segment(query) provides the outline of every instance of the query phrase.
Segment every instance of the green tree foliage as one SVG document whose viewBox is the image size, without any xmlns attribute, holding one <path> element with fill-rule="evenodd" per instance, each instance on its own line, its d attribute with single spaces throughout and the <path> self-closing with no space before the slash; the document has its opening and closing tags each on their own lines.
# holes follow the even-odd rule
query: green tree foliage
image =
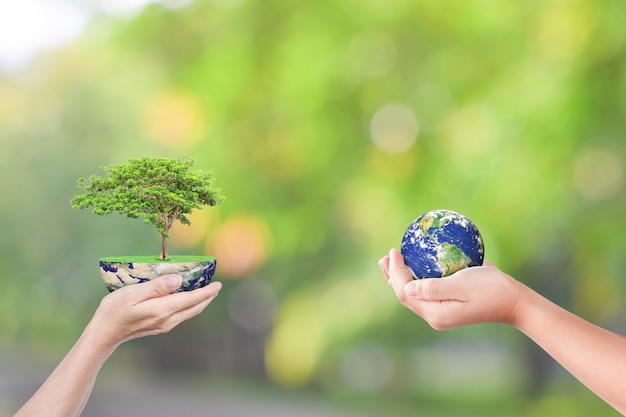
<svg viewBox="0 0 626 417">
<path fill-rule="evenodd" d="M 88 178 L 78 178 L 77 187 L 86 189 L 87 193 L 75 195 L 71 202 L 73 208 L 80 209 L 93 207 L 93 213 L 100 215 L 106 215 L 115 211 L 132 218 L 144 217 L 144 222 L 155 226 L 162 238 L 161 250 L 159 258 L 165 261 L 168 257 L 168 247 L 167 243 L 168 233 L 175 220 L 187 225 L 191 224 L 187 215 L 204 205 L 214 206 L 220 204 L 224 198 L 220 193 L 221 189 L 213 187 L 214 179 L 211 173 L 198 170 L 190 171 L 194 161 L 189 158 L 177 159 L 144 157 L 129 160 L 127 164 L 101 167 L 108 173 L 104 177 L 93 175 Z"/>
</svg>

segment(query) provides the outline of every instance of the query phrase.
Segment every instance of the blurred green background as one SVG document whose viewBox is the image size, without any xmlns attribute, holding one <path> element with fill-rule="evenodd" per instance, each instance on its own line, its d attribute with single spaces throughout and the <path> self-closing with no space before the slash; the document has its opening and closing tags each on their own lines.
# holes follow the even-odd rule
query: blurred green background
<svg viewBox="0 0 626 417">
<path fill-rule="evenodd" d="M 0 363 L 28 363 L 45 375 L 73 343 L 106 292 L 98 274 L 98 257 L 158 253 L 159 239 L 151 226 L 116 215 L 102 217 L 69 208 L 77 177 L 103 173 L 98 167 L 140 156 L 193 156 L 199 168 L 212 171 L 227 198 L 223 205 L 193 213 L 191 227 L 181 226 L 172 233 L 171 254 L 207 253 L 218 257 L 217 279 L 225 284 L 220 296 L 203 314 L 166 335 L 128 342 L 115 354 L 96 388 L 120 377 L 178 378 L 239 389 L 244 385 L 271 395 L 307 395 L 360 412 L 382 409 L 387 416 L 605 416 L 619 415 L 591 394 L 522 335 L 505 326 L 483 325 L 437 333 L 398 303 L 378 269 L 377 260 L 399 244 L 406 226 L 426 210 L 445 208 L 461 212 L 477 223 L 486 243 L 486 258 L 564 307 L 613 330 L 625 332 L 626 196 L 624 192 L 626 151 L 626 4 L 619 0 L 524 1 L 344 0 L 308 2 L 237 0 L 71 1 L 64 5 L 82 18 L 79 34 L 62 46 L 41 51 L 27 65 L 8 67 L 0 77 L 0 356 Z"/>
</svg>

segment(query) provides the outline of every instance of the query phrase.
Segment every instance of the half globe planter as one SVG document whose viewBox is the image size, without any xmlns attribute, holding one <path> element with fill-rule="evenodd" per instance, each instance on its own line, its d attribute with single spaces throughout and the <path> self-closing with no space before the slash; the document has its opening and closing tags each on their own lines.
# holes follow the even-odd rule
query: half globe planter
<svg viewBox="0 0 626 417">
<path fill-rule="evenodd" d="M 220 193 L 220 189 L 213 186 L 214 180 L 211 173 L 198 170 L 190 171 L 194 161 L 189 158 L 176 159 L 144 157 L 129 160 L 127 164 L 101 167 L 106 171 L 106 175 L 81 178 L 77 181 L 77 187 L 86 189 L 84 193 L 75 195 L 71 202 L 73 209 L 92 208 L 95 214 L 102 215 L 117 212 L 131 218 L 143 217 L 144 222 L 155 226 L 161 237 L 161 248 L 158 256 L 123 256 L 103 258 L 99 260 L 101 276 L 109 291 L 113 291 L 126 285 L 144 282 L 163 275 L 177 274 L 182 277 L 182 286 L 176 291 L 188 291 L 208 285 L 211 281 L 217 267 L 217 259 L 212 256 L 168 256 L 168 232 L 176 221 L 190 226 L 188 215 L 195 209 L 205 206 L 214 206 L 220 204 L 224 198 Z"/>
<path fill-rule="evenodd" d="M 166 260 L 160 260 L 154 257 L 144 256 L 120 256 L 99 259 L 101 276 L 107 288 L 111 292 L 129 284 L 142 283 L 163 275 L 176 274 L 182 276 L 182 285 L 176 292 L 188 291 L 208 285 L 211 281 L 215 272 L 217 264 L 217 258 L 210 256 L 171 256 Z"/>
</svg>

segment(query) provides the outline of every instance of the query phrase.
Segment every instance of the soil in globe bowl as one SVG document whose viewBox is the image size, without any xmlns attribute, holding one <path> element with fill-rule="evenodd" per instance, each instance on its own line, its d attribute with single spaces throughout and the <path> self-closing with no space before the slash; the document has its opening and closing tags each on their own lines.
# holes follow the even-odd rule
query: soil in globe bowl
<svg viewBox="0 0 626 417">
<path fill-rule="evenodd" d="M 464 216 L 451 210 L 434 210 L 421 215 L 410 224 L 402 239 L 401 250 L 404 260 L 414 279 L 437 278 L 448 276 L 464 268 L 483 265 L 484 256 L 484 246 L 482 236 L 474 223 Z"/>
<path fill-rule="evenodd" d="M 211 281 L 216 269 L 217 258 L 209 256 L 170 256 L 167 261 L 150 256 L 121 256 L 100 259 L 100 272 L 107 289 L 111 292 L 126 285 L 145 282 L 162 275 L 177 274 L 182 277 L 182 285 L 177 291 L 188 291 L 208 285 Z"/>
</svg>

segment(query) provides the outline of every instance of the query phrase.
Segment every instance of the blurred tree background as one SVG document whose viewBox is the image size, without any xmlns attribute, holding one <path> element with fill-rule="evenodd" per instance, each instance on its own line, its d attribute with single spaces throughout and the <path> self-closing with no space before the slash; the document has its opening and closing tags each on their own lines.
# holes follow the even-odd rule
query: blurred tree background
<svg viewBox="0 0 626 417">
<path fill-rule="evenodd" d="M 618 415 L 567 374 L 523 336 L 504 326 L 482 325 L 437 334 L 399 304 L 380 273 L 376 261 L 399 243 L 406 227 L 421 213 L 441 207 L 458 211 L 475 221 L 484 236 L 487 259 L 563 306 L 615 331 L 625 331 L 626 196 L 624 192 L 626 151 L 626 5 L 620 0 L 473 1 L 391 0 L 292 2 L 281 0 L 212 0 L 143 2 L 133 10 L 122 1 L 74 2 L 91 13 L 81 35 L 65 46 L 38 54 L 28 66 L 0 76 L 0 231 L 0 350 L 56 360 L 69 348 L 106 291 L 96 270 L 99 256 L 158 253 L 159 239 L 148 225 L 118 216 L 101 217 L 69 208 L 77 177 L 98 173 L 98 167 L 140 156 L 193 156 L 199 168 L 212 171 L 227 198 L 223 205 L 194 213 L 191 227 L 181 226 L 172 233 L 171 254 L 204 253 L 218 256 L 217 279 L 225 283 L 221 295 L 204 314 L 166 335 L 134 341 L 116 359 L 139 372 L 149 367 L 159 373 L 248 380 L 289 390 L 313 391 L 359 404 L 366 398 L 392 404 L 415 415 Z"/>
</svg>

